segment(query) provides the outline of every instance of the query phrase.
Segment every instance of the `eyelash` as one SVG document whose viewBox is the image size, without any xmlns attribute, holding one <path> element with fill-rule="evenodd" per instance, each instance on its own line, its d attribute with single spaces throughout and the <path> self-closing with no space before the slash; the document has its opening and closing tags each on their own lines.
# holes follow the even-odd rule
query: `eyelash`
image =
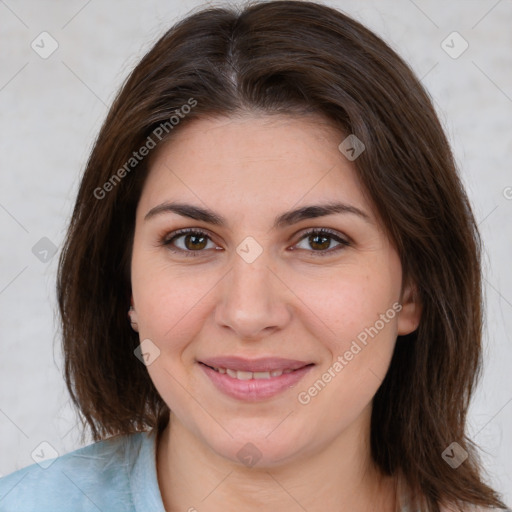
<svg viewBox="0 0 512 512">
<path fill-rule="evenodd" d="M 325 228 L 315 228 L 305 232 L 301 236 L 296 245 L 311 235 L 322 235 L 341 244 L 332 249 L 316 251 L 312 250 L 310 252 L 315 256 L 327 256 L 337 252 L 351 245 L 348 239 L 343 238 L 335 231 Z M 205 249 L 196 251 L 190 250 L 186 251 L 182 249 L 173 248 L 171 244 L 177 239 L 185 235 L 190 234 L 194 235 L 205 236 L 211 241 L 211 238 L 208 232 L 198 229 L 190 228 L 186 228 L 174 232 L 166 236 L 161 240 L 160 244 L 167 247 L 173 253 L 183 254 L 187 257 L 197 257 L 199 252 L 204 252 Z"/>
</svg>

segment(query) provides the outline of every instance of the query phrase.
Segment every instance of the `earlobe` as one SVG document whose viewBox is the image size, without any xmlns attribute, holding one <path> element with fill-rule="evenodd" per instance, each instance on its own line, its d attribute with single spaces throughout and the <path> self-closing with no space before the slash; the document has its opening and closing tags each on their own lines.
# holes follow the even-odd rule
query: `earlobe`
<svg viewBox="0 0 512 512">
<path fill-rule="evenodd" d="M 422 307 L 417 290 L 416 285 L 407 285 L 402 294 L 402 298 L 401 302 L 402 308 L 399 313 L 398 318 L 398 335 L 406 335 L 411 333 L 417 329 L 419 325 L 421 317 Z"/>
<path fill-rule="evenodd" d="M 137 314 L 134 308 L 133 301 L 133 296 L 131 299 L 131 304 L 128 313 L 129 320 L 132 328 L 135 332 L 138 332 L 138 329 Z"/>
</svg>

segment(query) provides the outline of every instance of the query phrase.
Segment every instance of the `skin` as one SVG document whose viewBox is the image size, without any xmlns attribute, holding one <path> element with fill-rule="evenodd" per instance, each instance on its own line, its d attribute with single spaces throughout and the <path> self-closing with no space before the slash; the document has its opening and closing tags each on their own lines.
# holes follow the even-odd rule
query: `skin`
<svg viewBox="0 0 512 512">
<path fill-rule="evenodd" d="M 197 119 L 179 128 L 168 143 L 155 154 L 137 209 L 131 271 L 133 320 L 141 340 L 149 339 L 161 352 L 147 368 L 158 391 L 171 410 L 171 419 L 157 446 L 157 478 L 166 510 L 207 512 L 279 510 L 285 512 L 339 510 L 362 512 L 368 510 L 394 511 L 395 502 L 394 481 L 379 474 L 370 459 L 369 440 L 372 400 L 389 366 L 397 336 L 417 329 L 421 309 L 414 299 L 414 286 L 403 282 L 400 259 L 382 227 L 357 178 L 354 165 L 337 148 L 345 136 L 320 117 L 248 114 L 234 118 Z M 204 374 L 196 359 L 222 355 L 237 355 L 249 358 L 275 356 L 312 362 L 316 365 L 296 386 L 262 402 L 243 402 L 220 393 Z M 350 347 L 353 340 L 397 302 L 403 307 L 306 406 L 298 401 L 298 394 L 309 389 Z M 298 224 L 272 229 L 274 218 L 290 209 L 338 200 L 363 210 L 367 219 L 349 212 L 302 220 Z M 221 227 L 168 212 L 144 218 L 153 207 L 172 200 L 209 208 L 226 219 L 228 225 Z M 200 229 L 210 236 L 190 258 L 160 243 L 182 227 Z M 311 228 L 329 228 L 351 242 L 348 247 L 331 238 L 320 248 L 304 233 Z M 248 235 L 255 239 L 264 252 L 249 264 L 235 250 Z M 262 457 L 252 468 L 241 463 L 236 454 L 248 442 L 256 446 Z M 184 236 L 174 240 L 174 247 L 193 252 L 199 239 L 189 240 Z"/>
</svg>

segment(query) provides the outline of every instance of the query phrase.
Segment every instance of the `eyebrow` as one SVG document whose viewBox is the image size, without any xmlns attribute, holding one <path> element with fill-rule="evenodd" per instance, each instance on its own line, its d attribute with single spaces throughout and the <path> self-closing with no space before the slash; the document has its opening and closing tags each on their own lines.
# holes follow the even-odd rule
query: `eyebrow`
<svg viewBox="0 0 512 512">
<path fill-rule="evenodd" d="M 274 222 L 273 229 L 289 226 L 304 220 L 336 214 L 350 214 L 358 216 L 369 223 L 373 223 L 368 214 L 355 206 L 339 202 L 332 202 L 324 204 L 306 206 L 293 210 L 284 213 L 275 218 Z M 229 225 L 225 218 L 209 209 L 185 203 L 175 202 L 165 202 L 154 207 L 145 215 L 144 220 L 148 220 L 158 215 L 169 213 L 174 213 L 184 217 L 206 222 L 216 226 L 223 227 Z"/>
</svg>

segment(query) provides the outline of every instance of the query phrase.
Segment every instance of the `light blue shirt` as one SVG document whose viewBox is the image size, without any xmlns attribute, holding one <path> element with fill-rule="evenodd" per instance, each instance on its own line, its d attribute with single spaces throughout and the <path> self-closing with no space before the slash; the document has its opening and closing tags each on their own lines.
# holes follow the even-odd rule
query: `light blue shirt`
<svg viewBox="0 0 512 512">
<path fill-rule="evenodd" d="M 165 512 L 158 484 L 156 466 L 156 431 L 151 431 L 116 437 L 92 444 L 56 458 L 40 464 L 34 464 L 14 472 L 0 479 L 0 512 Z M 404 495 L 401 499 L 399 509 L 403 512 L 412 512 Z M 491 509 L 468 506 L 467 511 L 483 512 Z M 195 510 L 192 506 L 189 510 Z"/>
<path fill-rule="evenodd" d="M 91 444 L 54 459 L 31 465 L 0 478 L 0 512 L 165 512 L 158 484 L 156 468 L 156 431 L 151 431 L 116 437 Z"/>
</svg>

